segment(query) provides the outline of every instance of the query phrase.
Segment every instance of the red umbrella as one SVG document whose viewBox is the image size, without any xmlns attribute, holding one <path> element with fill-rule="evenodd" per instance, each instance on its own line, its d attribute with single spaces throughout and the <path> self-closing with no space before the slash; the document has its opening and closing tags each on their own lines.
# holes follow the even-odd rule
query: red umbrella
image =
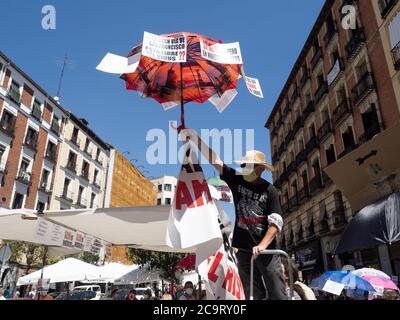
<svg viewBox="0 0 400 320">
<path fill-rule="evenodd" d="M 179 129 L 185 128 L 184 113 L 184 104 L 190 102 L 204 103 L 212 97 L 221 97 L 225 92 L 236 88 L 237 81 L 241 76 L 241 65 L 237 64 L 223 64 L 214 62 L 201 57 L 200 39 L 207 42 L 207 44 L 212 45 L 220 42 L 208 37 L 191 33 L 177 33 L 164 35 L 162 36 L 174 38 L 182 34 L 186 37 L 187 45 L 187 58 L 185 63 L 164 62 L 143 55 L 135 72 L 127 74 L 124 74 L 120 77 L 125 80 L 127 89 L 139 91 L 145 97 L 150 97 L 161 103 L 165 107 L 169 107 L 181 104 L 181 125 Z M 132 50 L 128 55 L 128 58 L 139 53 L 143 49 L 141 44 Z"/>
<path fill-rule="evenodd" d="M 176 264 L 175 269 L 182 269 L 195 270 L 196 258 L 195 254 L 194 256 L 193 254 L 182 259 Z"/>
</svg>

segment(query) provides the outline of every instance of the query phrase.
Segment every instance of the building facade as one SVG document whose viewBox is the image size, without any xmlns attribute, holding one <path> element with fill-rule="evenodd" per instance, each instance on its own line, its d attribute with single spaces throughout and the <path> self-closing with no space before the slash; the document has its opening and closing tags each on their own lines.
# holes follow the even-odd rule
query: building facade
<svg viewBox="0 0 400 320">
<path fill-rule="evenodd" d="M 109 163 L 109 159 L 110 149 L 109 145 L 99 138 L 88 126 L 88 122 L 84 119 L 78 119 L 75 115 L 66 110 L 67 116 L 65 119 L 64 132 L 60 148 L 60 154 L 55 173 L 50 209 L 55 210 L 94 208 L 104 207 L 106 182 Z"/>
<path fill-rule="evenodd" d="M 172 176 L 164 176 L 152 180 L 152 182 L 155 187 L 157 191 L 157 205 L 171 205 L 174 197 L 177 184 L 177 178 Z"/>
<path fill-rule="evenodd" d="M 13 63 L 10 59 L 0 52 L 0 198 L 2 207 L 15 209 L 22 208 L 45 210 L 49 208 L 52 186 L 55 174 L 57 161 L 63 138 L 64 121 L 67 115 L 54 99 L 50 96 L 26 74 Z"/>
<path fill-rule="evenodd" d="M 271 155 L 275 170 L 273 174 L 274 184 L 279 188 L 285 224 L 281 240 L 282 246 L 296 256 L 306 280 L 310 280 L 326 270 L 340 269 L 345 264 L 373 266 L 380 268 L 386 266 L 384 271 L 393 274 L 393 269 L 380 259 L 387 256 L 387 248 L 376 248 L 335 256 L 333 252 L 345 226 L 355 214 L 345 197 L 324 172 L 325 168 L 342 158 L 386 129 L 399 123 L 399 83 L 396 68 L 396 50 L 389 46 L 389 26 L 398 7 L 398 1 L 373 1 L 327 0 L 292 70 L 266 125 L 270 132 Z M 356 10 L 356 29 L 347 29 L 342 28 L 342 9 L 343 5 L 352 5 Z"/>
<path fill-rule="evenodd" d="M 119 151 L 111 147 L 110 154 L 110 161 L 107 180 L 106 191 L 105 206 L 111 208 L 137 206 L 152 206 L 156 205 L 156 191 L 152 183 Z M 133 263 L 126 258 L 126 246 L 114 246 L 112 249 L 111 261 L 129 264 Z"/>
</svg>

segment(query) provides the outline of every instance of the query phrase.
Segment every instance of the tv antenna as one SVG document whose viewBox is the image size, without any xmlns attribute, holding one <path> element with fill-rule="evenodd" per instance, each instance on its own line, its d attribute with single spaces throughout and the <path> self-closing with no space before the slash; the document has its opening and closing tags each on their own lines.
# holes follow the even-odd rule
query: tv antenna
<svg viewBox="0 0 400 320">
<path fill-rule="evenodd" d="M 62 83 L 64 76 L 65 69 L 67 65 L 71 65 L 72 64 L 68 57 L 67 53 L 66 53 L 62 62 L 62 67 L 60 76 L 59 81 L 57 92 L 57 98 L 60 99 L 60 95 L 62 84 Z"/>
</svg>

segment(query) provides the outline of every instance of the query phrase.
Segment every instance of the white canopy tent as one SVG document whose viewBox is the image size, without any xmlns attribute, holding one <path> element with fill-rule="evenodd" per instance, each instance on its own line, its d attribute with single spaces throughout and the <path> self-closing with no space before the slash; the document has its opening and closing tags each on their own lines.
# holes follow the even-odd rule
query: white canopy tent
<svg viewBox="0 0 400 320">
<path fill-rule="evenodd" d="M 48 243 L 38 241 L 35 237 L 35 233 L 37 222 L 37 216 L 33 210 L 0 210 L 0 239 L 6 242 L 9 241 L 17 241 L 33 243 L 41 245 L 48 245 Z M 47 256 L 63 256 L 75 254 L 80 252 L 79 250 L 57 246 L 48 246 Z"/>
<path fill-rule="evenodd" d="M 146 265 L 131 271 L 118 279 L 115 279 L 114 284 L 117 285 L 134 285 L 142 283 L 148 283 L 161 281 L 160 272 L 157 270 L 150 270 L 147 265 Z"/>
<path fill-rule="evenodd" d="M 68 258 L 57 263 L 43 268 L 43 279 L 50 279 L 50 283 L 68 282 L 77 281 L 81 281 L 86 280 L 91 277 L 98 272 L 98 267 L 87 263 L 77 259 L 72 258 Z M 18 279 L 17 286 L 33 284 L 37 284 L 42 274 L 42 269 L 37 271 Z"/>
<path fill-rule="evenodd" d="M 140 267 L 137 265 L 132 265 L 130 266 L 118 263 L 110 263 L 103 266 L 98 266 L 95 273 L 88 275 L 87 281 L 81 281 L 87 283 L 114 283 L 115 279 L 119 278 L 132 271 Z"/>
</svg>

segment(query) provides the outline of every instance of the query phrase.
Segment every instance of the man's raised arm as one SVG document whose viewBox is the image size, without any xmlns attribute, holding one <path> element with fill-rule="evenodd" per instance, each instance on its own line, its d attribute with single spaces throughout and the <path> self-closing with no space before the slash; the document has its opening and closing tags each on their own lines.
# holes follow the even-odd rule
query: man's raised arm
<svg viewBox="0 0 400 320">
<path fill-rule="evenodd" d="M 188 138 L 195 143 L 195 144 L 200 151 L 210 164 L 214 166 L 219 173 L 222 174 L 223 170 L 223 163 L 219 156 L 202 141 L 195 131 L 196 130 L 190 129 L 185 129 L 181 131 L 181 135 Z"/>
</svg>

